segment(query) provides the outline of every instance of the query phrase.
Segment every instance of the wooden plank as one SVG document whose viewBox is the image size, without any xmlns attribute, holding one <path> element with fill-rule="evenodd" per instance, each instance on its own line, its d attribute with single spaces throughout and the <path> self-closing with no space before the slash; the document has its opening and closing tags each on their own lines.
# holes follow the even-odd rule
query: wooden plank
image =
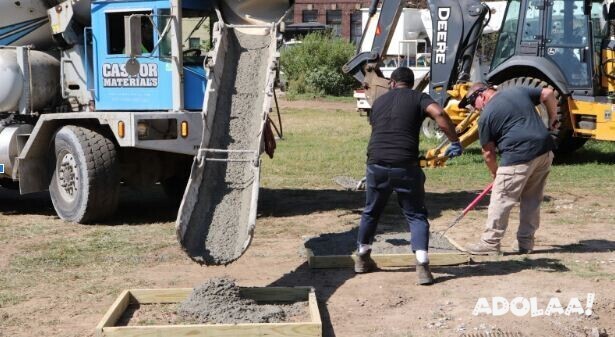
<svg viewBox="0 0 615 337">
<path fill-rule="evenodd" d="M 311 248 L 305 247 L 306 252 L 308 261 L 308 265 L 312 268 L 312 263 L 314 262 L 314 258 L 315 256 Z"/>
<path fill-rule="evenodd" d="M 322 323 L 317 300 L 315 293 L 315 290 L 312 288 L 310 291 L 309 296 L 308 303 L 311 320 L 311 322 L 316 323 L 322 326 Z"/>
<path fill-rule="evenodd" d="M 266 302 L 288 302 L 307 301 L 310 287 L 248 287 L 244 288 L 240 288 L 240 294 L 244 297 L 253 299 L 257 301 Z"/>
<path fill-rule="evenodd" d="M 259 323 L 257 324 L 231 324 L 209 325 L 187 325 L 165 326 L 118 327 L 105 328 L 104 332 L 106 337 L 252 337 L 256 336 L 279 337 L 322 337 L 322 328 L 320 324 L 312 323 Z"/>
<path fill-rule="evenodd" d="M 412 267 L 416 265 L 415 256 L 412 254 L 372 254 L 372 258 L 376 263 L 378 267 Z M 354 255 L 331 255 L 327 256 L 314 256 L 313 262 L 310 267 L 313 268 L 350 268 L 354 266 Z M 469 256 L 464 253 L 434 253 L 429 254 L 430 262 L 430 266 L 442 266 L 463 264 L 470 262 Z"/>
<path fill-rule="evenodd" d="M 490 255 L 470 255 L 470 257 L 471 261 L 475 263 L 494 262 L 504 261 L 511 260 L 507 258 L 506 257 L 506 256 L 502 254 L 494 254 Z M 515 259 L 519 257 L 515 256 Z"/>
<path fill-rule="evenodd" d="M 133 297 L 137 303 L 144 304 L 149 304 L 158 303 L 162 304 L 167 303 L 177 303 L 186 300 L 188 296 L 192 293 L 193 289 L 191 288 L 179 288 L 175 289 L 131 289 L 130 292 Z"/>
<path fill-rule="evenodd" d="M 103 336 L 103 328 L 114 326 L 118 320 L 122 315 L 128 306 L 130 301 L 130 290 L 124 290 L 112 305 L 103 317 L 99 323 L 96 328 L 96 332 L 98 336 Z"/>
<path fill-rule="evenodd" d="M 291 302 L 304 301 L 308 300 L 309 287 L 297 287 L 293 288 L 285 287 L 242 287 L 240 290 L 242 296 L 259 301 Z M 192 288 L 178 288 L 176 289 L 134 289 L 130 290 L 131 295 L 133 296 L 137 303 L 143 304 L 162 303 L 176 303 L 184 301 L 190 295 L 193 290 Z"/>
</svg>

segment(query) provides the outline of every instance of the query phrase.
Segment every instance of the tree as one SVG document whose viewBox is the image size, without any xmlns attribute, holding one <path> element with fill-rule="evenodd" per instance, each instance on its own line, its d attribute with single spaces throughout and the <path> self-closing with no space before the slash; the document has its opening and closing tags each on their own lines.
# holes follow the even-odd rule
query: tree
<svg viewBox="0 0 615 337">
<path fill-rule="evenodd" d="M 329 34 L 317 33 L 312 33 L 305 36 L 301 43 L 296 44 L 289 48 L 282 49 L 281 58 L 281 67 L 288 83 L 288 92 L 295 94 L 334 95 L 339 96 L 350 94 L 356 83 L 354 79 L 342 72 L 342 66 L 351 59 L 355 52 L 355 47 L 350 43 Z"/>
</svg>

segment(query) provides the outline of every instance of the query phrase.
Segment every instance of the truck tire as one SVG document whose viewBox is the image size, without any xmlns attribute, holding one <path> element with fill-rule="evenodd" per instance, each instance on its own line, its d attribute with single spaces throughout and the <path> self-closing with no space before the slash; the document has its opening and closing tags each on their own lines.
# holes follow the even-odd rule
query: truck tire
<svg viewBox="0 0 615 337">
<path fill-rule="evenodd" d="M 423 122 L 421 126 L 421 131 L 424 136 L 429 139 L 432 139 L 440 141 L 444 139 L 445 135 L 434 120 L 428 117 L 426 117 Z"/>
<path fill-rule="evenodd" d="M 120 180 L 118 156 L 115 145 L 110 139 L 94 129 L 72 125 L 68 125 L 61 128 L 56 134 L 52 145 L 55 155 L 51 164 L 52 174 L 49 190 L 54 207 L 59 217 L 64 220 L 84 224 L 102 220 L 114 213 L 118 204 Z"/>
<path fill-rule="evenodd" d="M 541 88 L 549 88 L 553 90 L 558 101 L 558 117 L 560 121 L 560 128 L 556 138 L 556 149 L 554 152 L 557 154 L 564 154 L 573 152 L 582 147 L 588 139 L 586 138 L 573 137 L 573 129 L 569 115 L 566 101 L 560 91 L 544 80 L 532 77 L 520 77 L 510 79 L 498 85 L 501 88 L 516 86 L 525 86 Z M 546 108 L 541 104 L 538 108 L 541 117 L 546 126 L 548 123 L 548 116 Z"/>
</svg>

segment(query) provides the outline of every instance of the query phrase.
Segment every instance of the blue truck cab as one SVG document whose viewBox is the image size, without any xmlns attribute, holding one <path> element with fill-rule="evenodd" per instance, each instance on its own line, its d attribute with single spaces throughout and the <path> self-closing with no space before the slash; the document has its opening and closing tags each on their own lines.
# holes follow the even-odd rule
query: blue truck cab
<svg viewBox="0 0 615 337">
<path fill-rule="evenodd" d="M 172 80 L 171 43 L 165 28 L 169 20 L 171 4 L 170 0 L 136 1 L 102 0 L 92 2 L 92 29 L 93 77 L 90 81 L 97 111 L 168 111 L 172 109 Z M 183 63 L 184 99 L 184 110 L 202 110 L 206 82 L 203 64 L 204 56 L 186 56 Z M 130 58 L 125 52 L 125 35 L 124 18 L 133 14 L 148 15 L 141 17 L 142 55 L 136 58 L 139 64 L 138 74 L 133 76 L 127 72 L 126 65 Z M 188 13 L 197 13 L 212 10 L 213 1 L 182 1 L 182 10 Z"/>
</svg>

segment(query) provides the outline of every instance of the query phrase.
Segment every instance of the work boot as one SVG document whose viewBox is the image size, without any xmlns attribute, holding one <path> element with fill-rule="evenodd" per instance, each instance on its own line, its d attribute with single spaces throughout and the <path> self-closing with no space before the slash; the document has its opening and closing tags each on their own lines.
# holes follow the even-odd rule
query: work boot
<svg viewBox="0 0 615 337">
<path fill-rule="evenodd" d="M 529 254 L 533 253 L 533 248 L 521 247 L 518 242 L 513 248 L 513 251 L 520 254 Z"/>
<path fill-rule="evenodd" d="M 434 279 L 430 271 L 429 264 L 430 263 L 419 264 L 418 260 L 416 263 L 416 269 L 418 280 L 418 284 L 421 285 L 430 285 L 434 283 Z"/>
<path fill-rule="evenodd" d="M 499 246 L 491 246 L 481 241 L 480 243 L 467 245 L 466 247 L 466 251 L 471 254 L 474 255 L 496 255 L 500 254 L 500 251 Z"/>
<path fill-rule="evenodd" d="M 371 249 L 370 249 L 362 253 L 358 252 L 356 254 L 355 263 L 354 267 L 355 273 L 367 273 L 376 270 L 377 268 L 375 261 L 371 257 Z"/>
</svg>

